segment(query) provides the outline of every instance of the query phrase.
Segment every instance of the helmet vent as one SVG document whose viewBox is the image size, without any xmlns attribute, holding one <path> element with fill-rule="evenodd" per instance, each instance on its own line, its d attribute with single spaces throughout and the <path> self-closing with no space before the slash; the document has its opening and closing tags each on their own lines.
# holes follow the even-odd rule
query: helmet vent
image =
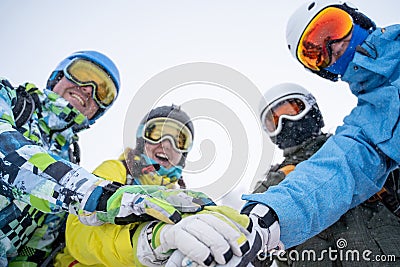
<svg viewBox="0 0 400 267">
<path fill-rule="evenodd" d="M 315 2 L 311 3 L 308 7 L 309 12 L 315 5 Z"/>
</svg>

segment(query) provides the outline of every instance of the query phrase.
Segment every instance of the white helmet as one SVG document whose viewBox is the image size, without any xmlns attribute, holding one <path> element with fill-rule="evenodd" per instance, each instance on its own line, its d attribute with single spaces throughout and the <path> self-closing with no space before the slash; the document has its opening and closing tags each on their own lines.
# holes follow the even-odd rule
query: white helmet
<svg viewBox="0 0 400 267">
<path fill-rule="evenodd" d="M 294 95 L 298 94 L 306 96 L 312 94 L 303 87 L 297 84 L 293 83 L 282 83 L 272 87 L 268 90 L 264 92 L 263 98 L 260 100 L 259 107 L 259 111 L 260 119 L 261 119 L 266 116 L 264 111 L 266 111 L 267 107 L 274 103 L 277 100 L 290 95 Z"/>
<path fill-rule="evenodd" d="M 274 143 L 278 145 L 282 149 L 298 145 L 310 138 L 321 133 L 321 129 L 324 125 L 323 119 L 315 99 L 313 95 L 303 87 L 297 84 L 291 83 L 283 83 L 274 86 L 265 92 L 263 97 L 260 102 L 259 107 L 259 113 L 261 122 L 264 129 Z M 273 129 L 269 129 L 266 123 L 267 114 L 274 116 L 276 116 L 274 108 L 279 106 L 284 102 L 289 103 L 300 103 L 298 113 L 296 114 L 282 114 L 278 116 Z"/>
<path fill-rule="evenodd" d="M 299 45 L 299 42 L 305 30 L 310 22 L 324 9 L 331 6 L 339 8 L 347 12 L 352 18 L 354 23 L 367 30 L 375 28 L 375 24 L 365 15 L 357 11 L 357 9 L 352 3 L 335 0 L 311 0 L 300 6 L 291 16 L 288 21 L 286 31 L 286 38 L 289 50 L 293 57 L 300 62 L 297 57 L 297 49 Z M 337 75 L 323 69 L 316 71 L 309 69 L 305 68 L 323 77 L 335 81 L 339 80 Z"/>
</svg>

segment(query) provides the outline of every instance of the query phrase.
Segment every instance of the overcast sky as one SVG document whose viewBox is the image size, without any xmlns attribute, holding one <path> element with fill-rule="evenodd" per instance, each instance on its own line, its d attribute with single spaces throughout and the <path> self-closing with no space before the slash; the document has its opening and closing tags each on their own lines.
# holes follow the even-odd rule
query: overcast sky
<svg viewBox="0 0 400 267">
<path fill-rule="evenodd" d="M 81 134 L 82 166 L 91 171 L 104 160 L 117 158 L 123 150 L 123 130 L 127 111 L 132 99 L 145 82 L 164 70 L 186 63 L 199 62 L 217 63 L 233 69 L 242 74 L 254 83 L 261 92 L 278 83 L 293 82 L 303 85 L 315 95 L 325 118 L 325 131 L 333 132 L 356 103 L 355 97 L 351 95 L 346 84 L 329 82 L 304 70 L 291 56 L 286 48 L 285 35 L 286 23 L 289 16 L 304 0 L 260 1 L 204 0 L 200 1 L 188 0 L 184 1 L 82 0 L 55 1 L 47 0 L 1 0 L 0 33 L 2 37 L 0 53 L 0 76 L 7 77 L 14 86 L 27 80 L 44 89 L 48 77 L 60 60 L 77 50 L 97 50 L 111 57 L 120 69 L 122 86 L 120 95 L 112 109 L 89 130 Z M 378 26 L 386 26 L 398 22 L 398 1 L 392 0 L 371 1 L 353 0 L 354 4 L 362 11 L 374 19 Z M 207 172 L 185 175 L 188 185 L 201 188 L 204 178 L 216 176 L 228 165 L 231 149 L 229 139 L 226 144 L 222 141 L 214 141 L 215 157 Z M 242 116 L 246 109 L 240 110 L 240 98 L 235 100 L 229 92 L 222 92 L 222 97 L 218 96 L 209 88 L 199 88 L 179 91 L 180 97 L 160 96 L 160 103 L 176 102 L 180 104 L 196 96 L 192 90 L 202 90 L 202 98 L 216 99 Z M 219 140 L 218 135 L 223 135 L 224 126 L 199 122 L 195 124 L 196 129 L 195 146 L 188 159 L 195 161 L 203 156 L 199 146 L 205 141 Z M 255 178 L 250 165 L 259 160 L 253 158 L 252 147 L 244 158 L 250 158 L 248 166 L 250 171 L 241 178 L 241 185 L 234 195 L 232 205 L 237 206 L 240 192 L 249 190 L 247 182 Z M 260 134 L 246 132 L 246 140 L 259 140 Z M 247 119 L 240 117 L 239 121 L 246 129 Z M 267 160 L 264 164 L 266 171 L 271 162 Z M 261 142 L 269 142 L 266 136 Z M 277 153 L 274 159 L 280 159 Z M 149 97 L 154 97 L 149 91 Z M 210 108 L 205 104 L 204 109 Z"/>
</svg>

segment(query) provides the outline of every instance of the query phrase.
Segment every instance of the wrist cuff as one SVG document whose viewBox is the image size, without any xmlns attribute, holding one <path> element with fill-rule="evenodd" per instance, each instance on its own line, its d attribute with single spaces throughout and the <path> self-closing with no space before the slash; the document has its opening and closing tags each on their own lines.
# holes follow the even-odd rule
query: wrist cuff
<svg viewBox="0 0 400 267">
<path fill-rule="evenodd" d="M 107 202 L 110 197 L 122 186 L 122 184 L 117 182 L 113 182 L 101 187 L 102 192 L 98 199 L 97 205 L 96 208 L 97 211 L 107 211 Z"/>
<path fill-rule="evenodd" d="M 240 212 L 249 216 L 251 215 L 255 215 L 258 219 L 258 224 L 263 228 L 269 228 L 275 221 L 279 222 L 279 219 L 275 212 L 269 207 L 265 205 L 261 204 L 251 204 L 247 206 Z"/>
</svg>

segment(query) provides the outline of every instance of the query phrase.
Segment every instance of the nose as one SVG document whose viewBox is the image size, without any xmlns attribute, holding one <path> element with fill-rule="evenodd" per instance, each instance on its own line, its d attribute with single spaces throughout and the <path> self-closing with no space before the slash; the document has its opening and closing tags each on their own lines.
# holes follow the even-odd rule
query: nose
<svg viewBox="0 0 400 267">
<path fill-rule="evenodd" d="M 161 143 L 164 150 L 171 150 L 173 148 L 172 145 L 171 141 L 168 139 L 166 139 L 161 142 Z"/>
<path fill-rule="evenodd" d="M 92 96 L 93 91 L 93 87 L 89 85 L 85 85 L 87 86 L 80 86 L 81 89 L 83 93 L 84 93 L 90 97 Z"/>
</svg>

